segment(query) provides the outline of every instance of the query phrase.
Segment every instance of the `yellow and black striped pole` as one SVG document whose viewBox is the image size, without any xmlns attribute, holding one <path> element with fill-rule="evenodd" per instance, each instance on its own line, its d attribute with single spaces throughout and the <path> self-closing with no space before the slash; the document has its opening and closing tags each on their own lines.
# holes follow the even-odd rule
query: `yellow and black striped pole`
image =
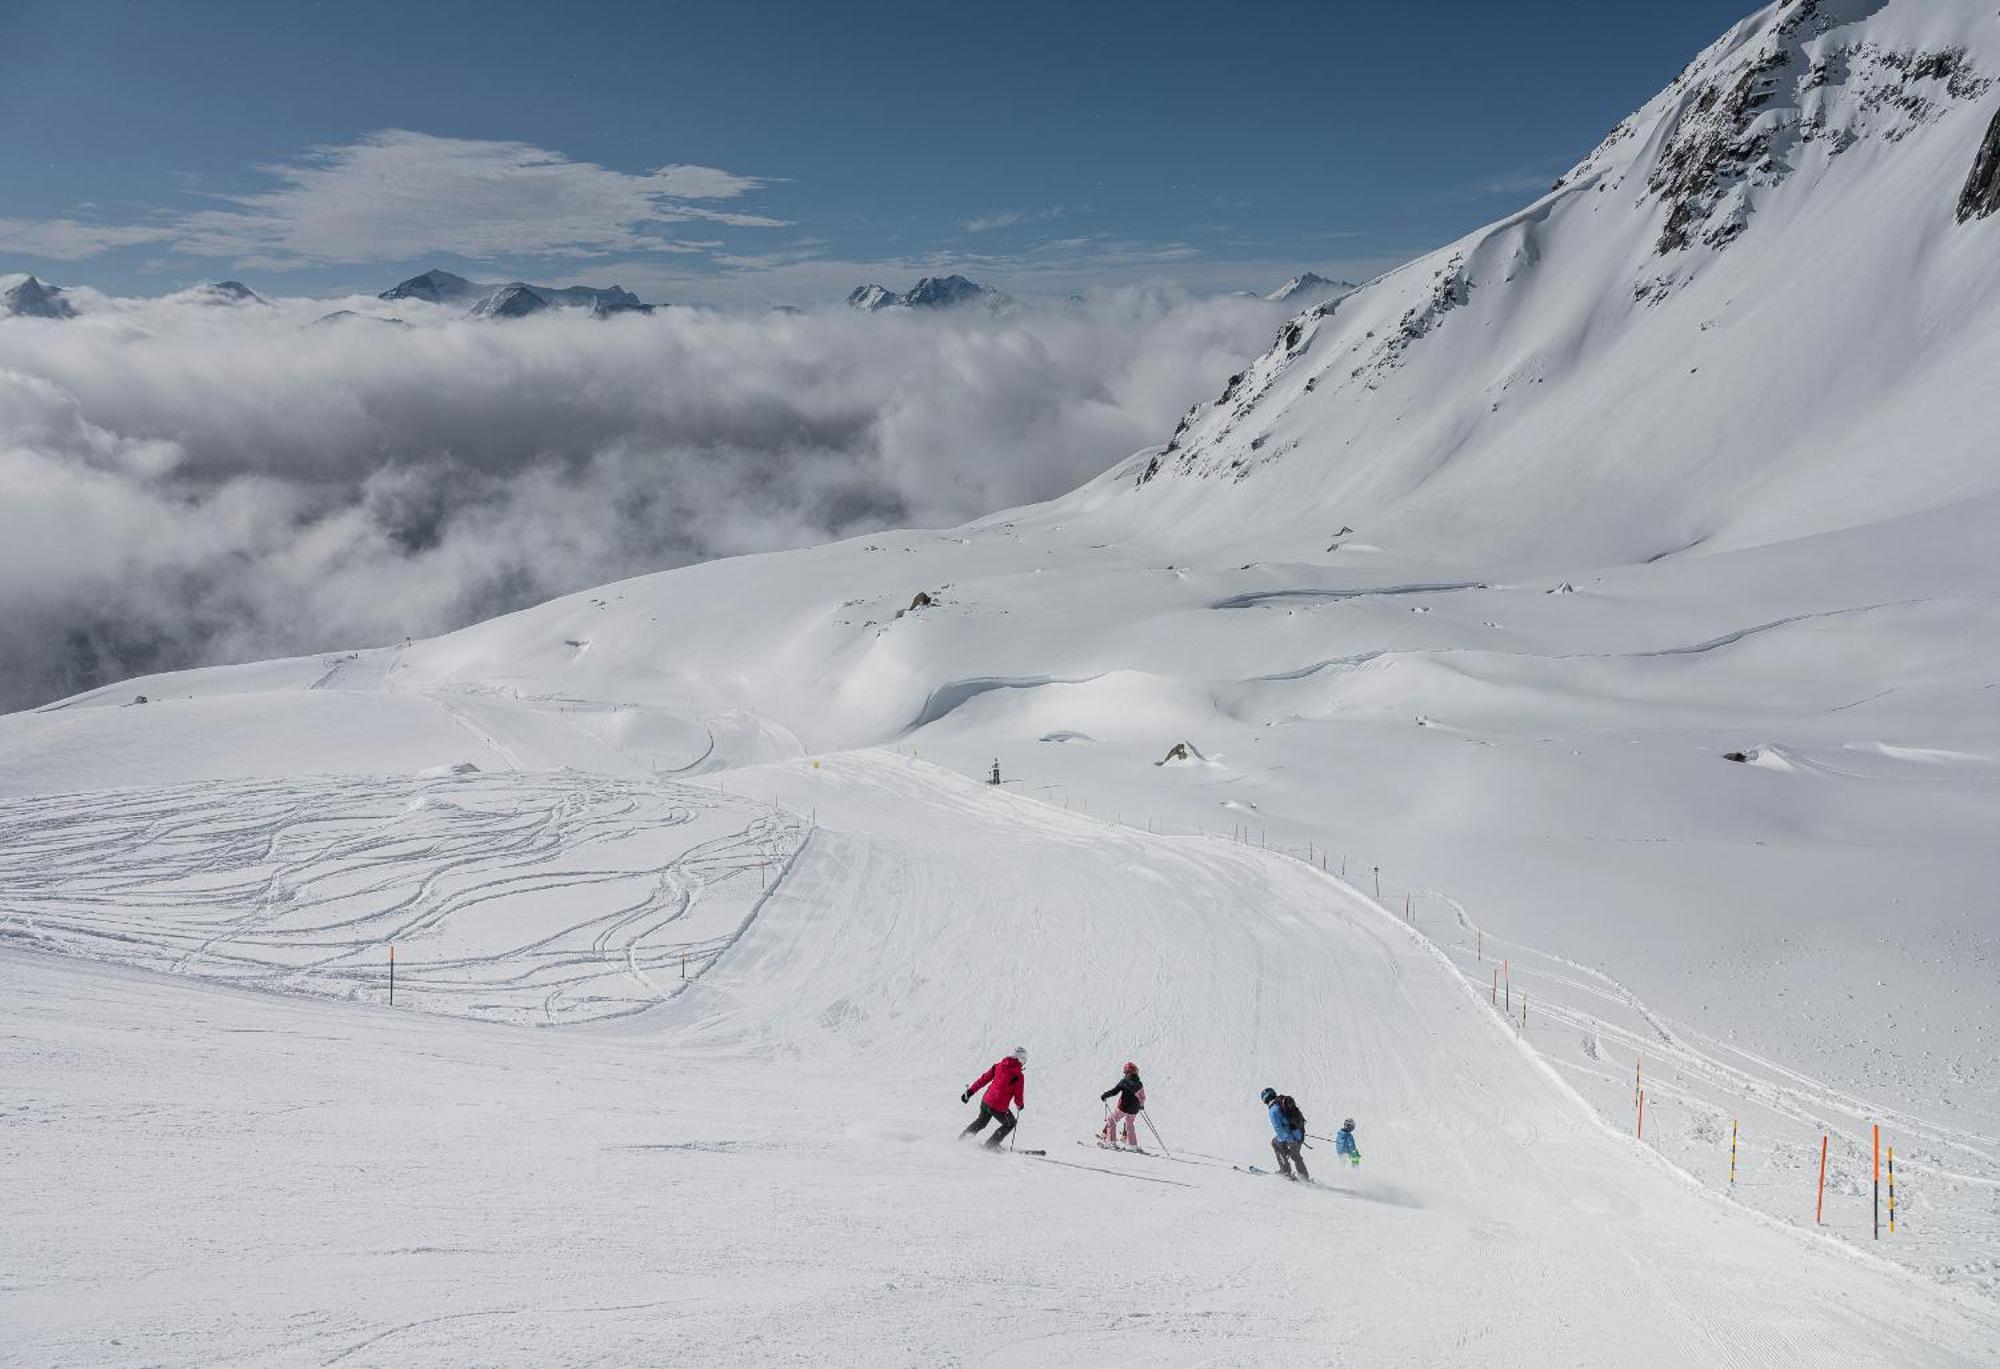
<svg viewBox="0 0 2000 1369">
<path fill-rule="evenodd" d="M 1888 1148 L 1887 1160 L 1888 1172 L 1888 1190 L 1889 1232 L 1894 1235 L 1896 1224 L 1895 1175 L 1893 1145 Z"/>
<path fill-rule="evenodd" d="M 1737 1178 L 1738 1130 L 1738 1119 L 1732 1119 L 1729 1184 L 1732 1191 Z"/>
</svg>

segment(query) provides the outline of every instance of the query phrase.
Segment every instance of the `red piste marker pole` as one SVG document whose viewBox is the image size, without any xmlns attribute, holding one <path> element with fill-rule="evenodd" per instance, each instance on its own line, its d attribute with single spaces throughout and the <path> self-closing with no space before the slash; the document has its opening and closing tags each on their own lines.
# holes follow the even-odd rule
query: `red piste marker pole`
<svg viewBox="0 0 2000 1369">
<path fill-rule="evenodd" d="M 1819 1171 L 1818 1192 L 1816 1203 L 1816 1224 L 1823 1224 L 1823 1209 L 1825 1174 L 1826 1176 L 1829 1137 L 1823 1133 L 1822 1142 L 1822 1153 Z"/>
<path fill-rule="evenodd" d="M 389 1005 L 393 1007 L 395 986 L 395 950 L 392 943 L 389 948 Z"/>
</svg>

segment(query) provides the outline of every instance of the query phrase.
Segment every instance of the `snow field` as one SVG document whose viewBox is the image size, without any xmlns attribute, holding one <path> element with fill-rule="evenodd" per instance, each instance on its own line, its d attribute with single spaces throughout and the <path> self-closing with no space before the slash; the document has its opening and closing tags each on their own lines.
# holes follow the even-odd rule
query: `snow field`
<svg viewBox="0 0 2000 1369">
<path fill-rule="evenodd" d="M 0 801 L 0 939 L 302 994 L 385 1000 L 390 946 L 398 948 L 398 1001 L 414 1008 L 532 1024 L 584 1021 L 640 1010 L 681 989 L 730 945 L 806 838 L 797 819 L 707 790 L 560 772 L 222 782 Z"/>
<path fill-rule="evenodd" d="M 1245 1363 L 1278 1354 L 1320 1362 L 1976 1364 L 1992 1362 L 2000 1325 L 1991 1307 L 1734 1211 L 1601 1129 L 1412 933 L 1302 864 L 1213 840 L 1147 837 L 877 752 L 734 773 L 731 794 L 817 805 L 821 824 L 734 949 L 685 993 L 639 1015 L 536 1033 L 371 1005 L 299 1001 L 15 951 L 0 953 L 0 1075 L 21 1211 L 0 1247 L 9 1362 L 294 1363 L 1047 1364 L 1121 1353 L 1167 1364 Z M 1354 1114 L 1368 1163 L 1343 1173 L 1316 1147 L 1322 1187 L 1301 1189 L 1224 1166 L 1269 1161 L 1258 1088 L 1268 1081 L 1298 1095 L 1319 1132 Z M 947 1139 L 968 1115 L 956 1094 L 991 1059 L 1018 1042 L 1031 1051 L 1021 1141 L 1049 1157 L 992 1156 Z M 1182 1162 L 1077 1148 L 1102 1116 L 1097 1097 L 1127 1056 L 1142 1063 L 1156 1122 Z"/>
</svg>

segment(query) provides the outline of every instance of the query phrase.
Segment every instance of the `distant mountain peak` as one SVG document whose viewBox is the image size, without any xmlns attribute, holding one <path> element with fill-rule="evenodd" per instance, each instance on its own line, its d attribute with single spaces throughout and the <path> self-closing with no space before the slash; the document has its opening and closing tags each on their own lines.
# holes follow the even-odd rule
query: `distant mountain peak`
<svg viewBox="0 0 2000 1369">
<path fill-rule="evenodd" d="M 50 319 L 67 319 L 76 315 L 64 289 L 41 282 L 37 277 L 31 275 L 0 296 L 0 303 L 4 303 L 6 313 L 14 316 Z"/>
<path fill-rule="evenodd" d="M 494 287 L 479 285 L 453 273 L 437 269 L 433 269 L 401 282 L 377 296 L 385 301 L 412 298 L 434 303 L 459 303 L 486 292 Z"/>
<path fill-rule="evenodd" d="M 1353 283 L 1330 279 L 1309 270 L 1290 279 L 1277 289 L 1264 296 L 1267 301 L 1281 303 L 1299 301 L 1303 303 L 1316 303 L 1351 292 L 1357 288 Z M 1301 301 L 1302 296 L 1313 297 Z"/>
<path fill-rule="evenodd" d="M 898 294 L 878 284 L 869 284 L 858 287 L 845 298 L 849 306 L 869 313 L 891 308 L 949 309 L 977 303 L 994 309 L 1012 302 L 1002 292 L 955 273 L 950 275 L 922 277 L 908 292 Z"/>
<path fill-rule="evenodd" d="M 483 299 L 473 310 L 471 316 L 477 318 L 510 319 L 525 318 L 553 307 L 535 289 L 522 282 L 512 282 L 501 287 Z"/>
<path fill-rule="evenodd" d="M 856 287 L 845 299 L 848 306 L 867 312 L 874 312 L 885 308 L 894 307 L 902 303 L 901 297 L 880 284 L 871 283 Z"/>
<path fill-rule="evenodd" d="M 402 282 L 378 295 L 383 300 L 415 299 L 431 303 L 468 306 L 471 318 L 520 318 L 550 307 L 585 309 L 600 318 L 627 312 L 651 313 L 656 306 L 644 304 L 637 295 L 616 284 L 609 287 L 581 286 L 549 287 L 522 282 L 479 283 L 440 269 L 432 269 Z"/>
<path fill-rule="evenodd" d="M 264 303 L 263 298 L 242 282 L 234 280 L 226 280 L 199 286 L 193 293 L 205 302 L 220 304 Z"/>
</svg>

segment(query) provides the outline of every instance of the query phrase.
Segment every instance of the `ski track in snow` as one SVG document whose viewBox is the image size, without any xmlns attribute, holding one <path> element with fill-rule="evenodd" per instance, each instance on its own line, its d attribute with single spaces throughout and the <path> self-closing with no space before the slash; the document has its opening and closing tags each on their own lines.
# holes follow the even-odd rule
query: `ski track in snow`
<svg viewBox="0 0 2000 1369">
<path fill-rule="evenodd" d="M 0 939 L 270 989 L 338 997 L 387 998 L 387 947 L 397 946 L 397 1001 L 428 1010 L 515 1022 L 578 1022 L 635 1012 L 674 994 L 733 943 L 806 838 L 801 821 L 708 790 L 562 772 L 212 783 L 0 803 Z"/>
</svg>

